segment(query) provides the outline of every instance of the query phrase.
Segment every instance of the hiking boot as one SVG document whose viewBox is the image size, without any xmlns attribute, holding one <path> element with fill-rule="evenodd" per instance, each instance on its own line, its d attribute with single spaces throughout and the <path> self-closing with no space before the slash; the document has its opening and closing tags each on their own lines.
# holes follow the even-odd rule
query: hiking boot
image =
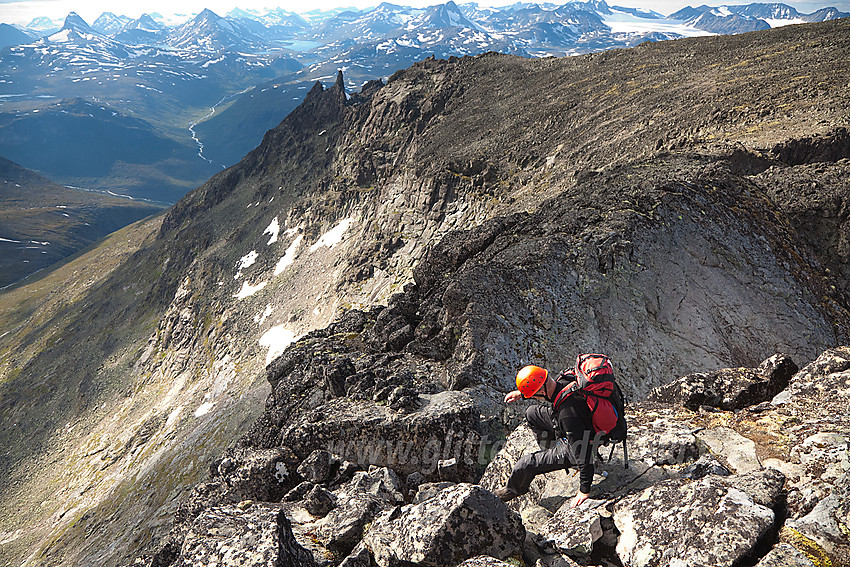
<svg viewBox="0 0 850 567">
<path fill-rule="evenodd" d="M 515 491 L 507 487 L 500 487 L 495 490 L 494 493 L 498 498 L 504 502 L 507 502 L 519 496 Z"/>
</svg>

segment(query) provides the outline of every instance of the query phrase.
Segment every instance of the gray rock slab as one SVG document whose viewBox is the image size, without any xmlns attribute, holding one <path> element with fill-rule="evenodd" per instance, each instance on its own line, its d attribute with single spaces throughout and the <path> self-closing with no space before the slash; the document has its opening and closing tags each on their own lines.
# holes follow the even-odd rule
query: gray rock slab
<svg viewBox="0 0 850 567">
<path fill-rule="evenodd" d="M 621 534 L 616 550 L 625 567 L 644 567 L 650 565 L 687 565 L 691 567 L 710 567 L 731 566 L 752 551 L 758 541 L 775 523 L 774 511 L 755 503 L 745 492 L 731 487 L 717 477 L 709 476 L 696 481 L 684 479 L 665 481 L 626 498 L 615 506 L 614 521 Z"/>
<path fill-rule="evenodd" d="M 806 555 L 787 543 L 779 543 L 764 556 L 756 565 L 756 567 L 816 567 L 814 563 L 806 557 Z"/>
<path fill-rule="evenodd" d="M 576 508 L 571 508 L 571 502 L 565 503 L 546 524 L 542 531 L 543 538 L 541 545 L 552 548 L 561 553 L 577 559 L 587 559 L 592 551 L 593 545 L 603 534 L 603 529 L 601 524 L 600 509 L 604 512 L 605 500 L 589 499 Z"/>
<path fill-rule="evenodd" d="M 477 418 L 471 398 L 468 394 L 456 391 L 445 391 L 433 395 L 425 394 L 421 396 L 422 406 L 411 412 L 399 412 L 370 401 L 336 398 L 290 424 L 282 434 L 282 443 L 305 457 L 317 449 L 323 449 L 363 468 L 371 465 L 391 468 L 403 476 L 418 472 L 436 481 L 438 461 L 459 456 L 457 465 L 460 471 L 469 471 L 476 464 L 478 447 Z"/>
<path fill-rule="evenodd" d="M 177 564 L 181 567 L 196 566 L 224 567 L 229 566 L 264 566 L 273 567 L 280 564 L 306 567 L 314 565 L 312 555 L 296 543 L 289 522 L 280 507 L 255 504 L 244 510 L 234 506 L 217 507 L 206 510 L 194 521 L 185 538 Z"/>
<path fill-rule="evenodd" d="M 718 427 L 699 431 L 696 435 L 699 440 L 706 444 L 713 454 L 721 457 L 731 468 L 735 473 L 742 474 L 761 469 L 762 466 L 756 454 L 756 447 L 755 442 L 739 434 L 730 428 L 724 427 Z"/>
<path fill-rule="evenodd" d="M 628 443 L 630 461 L 642 461 L 651 465 L 676 465 L 695 460 L 701 455 L 698 441 L 694 434 L 694 428 L 670 418 L 660 417 L 645 425 L 636 426 L 629 428 Z"/>
<path fill-rule="evenodd" d="M 371 551 L 379 567 L 398 567 L 415 563 L 434 567 L 456 565 L 470 558 L 482 555 L 503 559 L 521 553 L 525 537 L 525 530 L 520 517 L 489 491 L 477 485 L 463 483 L 448 488 L 431 498 L 416 505 L 409 505 L 377 518 L 363 539 L 365 544 Z"/>
</svg>

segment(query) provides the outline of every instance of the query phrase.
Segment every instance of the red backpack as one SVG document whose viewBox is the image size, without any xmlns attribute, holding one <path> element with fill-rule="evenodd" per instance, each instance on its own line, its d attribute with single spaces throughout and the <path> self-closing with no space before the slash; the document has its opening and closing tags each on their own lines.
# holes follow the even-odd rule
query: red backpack
<svg viewBox="0 0 850 567">
<path fill-rule="evenodd" d="M 625 420 L 622 394 L 614 380 L 614 372 L 609 358 L 601 354 L 581 354 L 577 357 L 575 367 L 568 373 L 575 374 L 576 382 L 581 393 L 585 398 L 591 413 L 593 426 L 597 434 L 601 433 L 607 435 L 611 440 L 616 442 L 625 437 Z M 556 410 L 565 398 L 573 392 L 564 389 L 557 396 L 554 403 Z"/>
</svg>

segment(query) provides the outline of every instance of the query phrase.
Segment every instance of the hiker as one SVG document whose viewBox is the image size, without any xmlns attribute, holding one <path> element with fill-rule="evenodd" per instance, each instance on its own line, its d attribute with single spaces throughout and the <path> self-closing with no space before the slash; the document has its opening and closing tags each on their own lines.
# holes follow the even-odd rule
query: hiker
<svg viewBox="0 0 850 567">
<path fill-rule="evenodd" d="M 541 367 L 530 365 L 521 369 L 516 378 L 517 389 L 506 394 L 504 399 L 507 404 L 525 398 L 545 400 L 553 405 L 534 404 L 526 412 L 526 420 L 536 435 L 541 450 L 521 457 L 514 467 L 506 486 L 496 490 L 495 494 L 505 502 L 527 492 L 532 481 L 536 475 L 576 466 L 579 473 L 579 489 L 572 502 L 572 507 L 577 507 L 589 497 L 594 471 L 595 443 L 600 439 L 595 432 L 601 430 L 607 433 L 617 425 L 617 413 L 606 409 L 611 405 L 606 399 L 603 403 L 592 391 L 604 388 L 603 396 L 607 398 L 613 387 L 613 370 L 607 358 L 601 355 L 579 355 L 575 368 L 564 372 L 555 380 Z M 606 376 L 598 382 L 593 381 L 593 374 Z M 596 411 L 605 403 L 605 411 Z"/>
</svg>

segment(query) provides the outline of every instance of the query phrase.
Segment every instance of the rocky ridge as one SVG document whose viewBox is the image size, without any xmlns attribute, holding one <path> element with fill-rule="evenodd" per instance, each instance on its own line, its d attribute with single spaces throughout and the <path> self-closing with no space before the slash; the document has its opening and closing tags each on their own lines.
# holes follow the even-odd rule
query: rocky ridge
<svg viewBox="0 0 850 567">
<path fill-rule="evenodd" d="M 352 462 L 334 452 L 329 440 L 315 439 L 313 451 L 302 460 L 285 445 L 269 450 L 249 446 L 249 437 L 212 467 L 210 481 L 197 487 L 193 497 L 184 507 L 171 541 L 154 557 L 137 559 L 135 565 L 239 565 L 270 564 L 372 566 L 427 565 L 431 566 L 524 564 L 529 565 L 679 565 L 847 565 L 850 549 L 847 509 L 850 474 L 847 403 L 850 374 L 850 347 L 831 349 L 800 370 L 787 355 L 776 354 L 754 369 L 733 368 L 686 376 L 653 391 L 646 401 L 628 406 L 630 464 L 627 469 L 618 451 L 601 451 L 591 500 L 571 509 L 570 498 L 577 488 L 576 476 L 562 470 L 536 478 L 529 493 L 505 505 L 490 492 L 503 485 L 519 455 L 538 449 L 534 435 L 524 424 L 511 433 L 483 473 L 460 463 L 484 465 L 488 459 L 475 462 L 476 451 L 483 448 L 481 436 L 472 443 L 473 453 L 448 452 L 435 468 L 415 459 L 429 450 L 417 442 L 417 431 L 397 432 L 394 439 L 414 446 L 404 461 L 387 463 L 376 460 Z M 452 414 L 433 408 L 433 399 L 414 409 L 385 409 L 401 420 L 416 416 L 454 431 Z M 335 439 L 364 444 L 354 429 Z M 241 562 L 248 552 L 263 560 Z M 212 552 L 199 557 L 196 551 L 199 545 Z M 398 475 L 410 465 L 421 470 Z M 704 402 L 694 406 L 694 395 Z"/>
<path fill-rule="evenodd" d="M 846 21 L 731 37 L 690 40 L 572 59 L 532 61 L 492 54 L 445 61 L 427 60 L 349 97 L 340 78 L 331 89 L 317 84 L 300 107 L 238 165 L 214 177 L 172 209 L 153 238 L 75 308 L 80 315 L 61 327 L 21 328 L 4 338 L 3 428 L 5 501 L 14 508 L 1 551 L 33 545 L 30 562 L 116 564 L 169 542 L 159 557 L 176 556 L 197 501 L 180 502 L 213 461 L 214 481 L 200 489 L 197 511 L 212 497 L 227 505 L 309 495 L 311 510 L 327 510 L 338 490 L 368 463 L 394 470 L 404 484 L 417 471 L 423 483 L 473 481 L 520 416 L 499 403 L 517 366 L 530 361 L 562 368 L 581 350 L 609 351 L 632 400 L 677 376 L 731 364 L 753 367 L 776 350 L 804 361 L 845 340 L 849 320 L 844 286 L 847 177 Z M 300 486 L 297 466 L 321 448 L 339 481 Z M 377 473 L 390 495 L 351 508 L 369 511 L 350 523 L 353 535 L 406 489 Z M 457 491 L 456 499 L 494 510 L 479 491 Z M 32 461 L 58 437 L 67 453 Z M 44 407 L 29 400 L 46 401 L 55 411 L 47 421 L 27 418 Z M 51 346 L 14 355 L 14 341 Z M 33 509 L 43 522 L 37 531 L 22 528 Z M 797 179 L 809 183 L 811 198 L 796 193 Z M 35 375 L 62 385 L 49 393 Z M 507 514 L 504 534 L 520 537 Z M 278 358 L 285 342 L 303 337 Z M 180 529 L 168 536 L 176 512 Z"/>
</svg>

